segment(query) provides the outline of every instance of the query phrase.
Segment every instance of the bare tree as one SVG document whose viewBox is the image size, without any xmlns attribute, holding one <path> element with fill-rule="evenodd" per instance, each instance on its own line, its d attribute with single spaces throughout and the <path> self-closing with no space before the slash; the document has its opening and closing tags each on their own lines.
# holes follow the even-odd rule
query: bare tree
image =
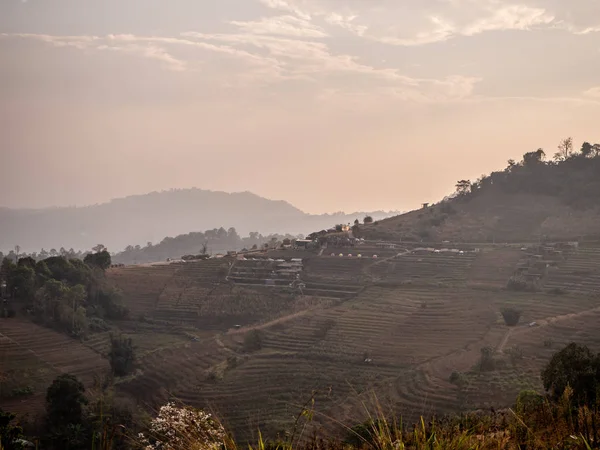
<svg viewBox="0 0 600 450">
<path fill-rule="evenodd" d="M 558 146 L 558 150 L 556 154 L 555 152 L 554 159 L 556 161 L 565 161 L 571 157 L 573 153 L 573 139 L 570 137 L 562 140 Z"/>
<path fill-rule="evenodd" d="M 16 259 L 18 260 L 21 248 L 19 245 L 15 245 L 14 250 L 15 248 Z"/>
</svg>

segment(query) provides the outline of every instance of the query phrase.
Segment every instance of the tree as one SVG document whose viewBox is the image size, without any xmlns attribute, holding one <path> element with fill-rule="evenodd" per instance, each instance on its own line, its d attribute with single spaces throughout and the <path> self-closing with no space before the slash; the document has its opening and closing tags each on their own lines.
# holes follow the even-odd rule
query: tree
<svg viewBox="0 0 600 450">
<path fill-rule="evenodd" d="M 572 156 L 573 152 L 573 139 L 570 137 L 562 140 L 558 146 L 558 150 L 554 156 L 554 160 L 558 162 L 562 162 L 568 160 Z"/>
<path fill-rule="evenodd" d="M 370 216 L 365 216 L 364 220 L 363 218 L 363 223 L 366 224 L 372 224 L 374 221 L 372 217 Z"/>
<path fill-rule="evenodd" d="M 509 308 L 503 308 L 501 312 L 505 322 L 507 326 L 513 326 L 517 325 L 520 319 L 521 315 L 521 311 L 517 310 L 518 309 L 507 307 Z"/>
<path fill-rule="evenodd" d="M 554 400 L 558 400 L 563 394 L 568 385 L 573 391 L 573 400 L 577 406 L 586 405 L 595 405 L 597 400 L 599 378 L 600 374 L 600 363 L 598 355 L 594 355 L 587 347 L 571 343 L 554 355 L 541 374 L 544 388 Z"/>
<path fill-rule="evenodd" d="M 84 412 L 84 407 L 88 402 L 85 396 L 85 387 L 73 374 L 62 374 L 55 379 L 47 390 L 46 399 L 46 410 L 47 414 L 46 418 L 50 439 L 56 448 L 81 448 L 84 439 L 82 438 L 85 421 Z"/>
<path fill-rule="evenodd" d="M 21 427 L 13 424 L 13 422 L 17 415 L 3 411 L 0 407 L 0 449 L 5 450 L 18 450 L 22 449 L 22 445 L 18 441 L 19 439 L 23 439 L 23 431 Z"/>
<path fill-rule="evenodd" d="M 121 336 L 115 338 L 115 337 L 111 335 L 111 350 L 109 354 L 109 359 L 114 375 L 119 376 L 124 376 L 129 374 L 133 371 L 135 359 L 134 349 L 131 338 L 125 338 Z"/>
<path fill-rule="evenodd" d="M 92 248 L 92 249 L 95 253 L 99 253 L 107 249 L 106 248 L 103 244 L 99 244 Z"/>
<path fill-rule="evenodd" d="M 580 152 L 583 157 L 587 158 L 593 156 L 594 150 L 592 145 L 588 142 L 584 142 L 582 145 L 581 150 Z"/>
<path fill-rule="evenodd" d="M 491 347 L 487 346 L 480 349 L 481 356 L 480 361 L 480 371 L 490 371 L 495 370 L 496 365 L 495 361 L 493 357 L 494 351 Z"/>
<path fill-rule="evenodd" d="M 213 419 L 211 415 L 203 411 L 188 407 L 177 407 L 172 403 L 168 403 L 160 408 L 158 416 L 151 421 L 147 435 L 143 433 L 138 434 L 140 447 L 149 450 L 167 449 L 172 450 L 185 450 L 189 449 L 200 450 L 215 450 L 223 448 L 223 443 L 226 437 L 226 433 L 222 425 Z"/>
<path fill-rule="evenodd" d="M 461 180 L 457 182 L 456 187 L 456 194 L 459 196 L 464 196 L 470 193 L 472 185 L 471 181 L 467 180 Z"/>
<path fill-rule="evenodd" d="M 36 263 L 35 259 L 30 256 L 26 256 L 19 259 L 17 265 L 20 267 L 29 267 L 33 269 L 35 269 Z"/>
<path fill-rule="evenodd" d="M 36 285 L 36 275 L 34 269 L 26 265 L 22 265 L 17 267 L 11 272 L 11 276 L 7 281 L 7 287 L 14 297 L 22 300 L 30 299 L 34 296 Z"/>
<path fill-rule="evenodd" d="M 96 253 L 90 253 L 84 258 L 84 262 L 89 265 L 97 267 L 103 270 L 108 269 L 112 263 L 110 254 L 107 250 L 103 250 Z"/>
<path fill-rule="evenodd" d="M 525 153 L 523 156 L 523 165 L 526 167 L 530 167 L 542 163 L 546 156 L 546 155 L 543 149 L 539 148 L 538 151 Z"/>
<path fill-rule="evenodd" d="M 17 261 L 20 253 L 21 247 L 19 245 L 15 245 L 15 247 L 14 248 L 17 259 Z"/>
</svg>

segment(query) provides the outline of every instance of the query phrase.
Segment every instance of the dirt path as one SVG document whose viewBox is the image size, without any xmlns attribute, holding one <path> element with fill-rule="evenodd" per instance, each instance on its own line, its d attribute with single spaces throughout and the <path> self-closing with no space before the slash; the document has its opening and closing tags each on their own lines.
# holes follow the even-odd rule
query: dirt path
<svg viewBox="0 0 600 450">
<path fill-rule="evenodd" d="M 600 311 L 600 307 L 596 307 L 588 310 L 582 311 L 578 313 L 572 313 L 550 317 L 537 321 L 537 326 L 532 327 L 526 326 L 511 329 L 507 334 L 505 341 L 507 341 L 511 334 L 516 335 L 523 335 L 523 334 L 535 332 L 535 330 L 560 322 L 575 318 L 584 317 Z M 507 342 L 503 342 L 504 346 L 502 347 L 503 349 Z"/>
<path fill-rule="evenodd" d="M 502 354 L 512 332 L 513 328 L 508 328 L 502 340 L 496 349 L 496 353 Z"/>
<path fill-rule="evenodd" d="M 245 333 L 249 331 L 263 329 L 273 325 L 284 323 L 305 315 L 320 308 L 315 306 L 315 308 L 311 308 L 300 311 L 299 312 L 284 316 L 262 324 L 252 325 L 235 330 L 231 330 L 225 333 L 225 335 L 237 335 Z"/>
</svg>

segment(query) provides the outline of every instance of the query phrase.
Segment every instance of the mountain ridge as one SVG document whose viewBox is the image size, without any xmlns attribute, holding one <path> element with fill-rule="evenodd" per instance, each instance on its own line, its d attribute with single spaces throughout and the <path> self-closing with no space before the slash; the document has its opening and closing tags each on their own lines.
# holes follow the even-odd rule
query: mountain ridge
<svg viewBox="0 0 600 450">
<path fill-rule="evenodd" d="M 85 250 L 101 242 L 112 250 L 121 250 L 130 245 L 158 242 L 166 237 L 224 227 L 234 227 L 242 236 L 254 231 L 264 234 L 276 233 L 306 234 L 317 229 L 332 227 L 337 223 L 348 223 L 370 214 L 377 219 L 391 216 L 398 213 L 378 211 L 374 212 L 337 213 L 316 215 L 306 213 L 285 200 L 271 200 L 248 191 L 230 193 L 193 188 L 156 191 L 113 199 L 108 202 L 85 206 L 66 206 L 20 209 L 0 207 L 0 250 L 12 249 L 17 244 L 25 251 L 64 247 Z"/>
</svg>

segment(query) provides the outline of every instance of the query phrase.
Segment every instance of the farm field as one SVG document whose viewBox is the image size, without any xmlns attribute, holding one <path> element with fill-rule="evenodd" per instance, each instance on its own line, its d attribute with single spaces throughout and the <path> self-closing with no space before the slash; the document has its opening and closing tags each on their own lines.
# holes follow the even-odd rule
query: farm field
<svg viewBox="0 0 600 450">
<path fill-rule="evenodd" d="M 16 413 L 26 413 L 32 416 L 42 412 L 46 390 L 54 378 L 63 373 L 71 373 L 77 376 L 88 388 L 108 372 L 109 366 L 108 361 L 89 348 L 79 342 L 53 330 L 41 327 L 29 321 L 14 319 L 0 319 L 0 370 L 4 376 L 2 382 L 3 388 L 2 393 L 10 394 L 13 389 L 32 387 L 32 394 L 13 398 L 2 398 L 3 405 Z"/>
<path fill-rule="evenodd" d="M 330 433 L 343 435 L 344 426 L 366 419 L 365 407 L 377 402 L 409 423 L 424 415 L 441 415 L 482 408 L 510 406 L 520 389 L 541 389 L 539 372 L 554 352 L 572 340 L 600 350 L 600 337 L 596 331 L 600 310 L 600 302 L 595 277 L 600 267 L 600 252 L 597 247 L 584 245 L 547 271 L 537 292 L 513 292 L 505 287 L 525 254 L 519 247 L 487 245 L 474 252 L 460 253 L 397 249 L 377 259 L 343 256 L 305 256 L 297 276 L 303 291 L 284 284 L 267 284 L 277 266 L 276 260 L 231 262 L 220 260 L 150 267 L 112 268 L 108 277 L 123 291 L 126 305 L 136 312 L 127 320 L 111 323 L 112 331 L 133 339 L 138 358 L 136 373 L 115 383 L 120 394 L 135 398 L 141 406 L 151 409 L 170 399 L 215 411 L 241 440 L 254 438 L 258 429 L 269 438 L 289 429 L 304 403 L 314 394 L 317 413 L 311 427 L 323 427 Z M 13 368 L 25 368 L 27 383 L 35 387 L 36 394 L 14 405 L 17 412 L 39 411 L 43 404 L 39 393 L 62 371 L 72 371 L 92 385 L 95 374 L 108 371 L 110 332 L 94 333 L 80 342 L 20 319 L 0 319 L 0 354 L 3 359 L 4 391 L 14 384 Z M 509 306 L 522 312 L 518 327 L 506 327 L 500 311 Z M 490 347 L 495 363 L 493 370 L 480 371 L 481 349 Z M 249 348 L 249 339 L 259 342 Z"/>
</svg>

